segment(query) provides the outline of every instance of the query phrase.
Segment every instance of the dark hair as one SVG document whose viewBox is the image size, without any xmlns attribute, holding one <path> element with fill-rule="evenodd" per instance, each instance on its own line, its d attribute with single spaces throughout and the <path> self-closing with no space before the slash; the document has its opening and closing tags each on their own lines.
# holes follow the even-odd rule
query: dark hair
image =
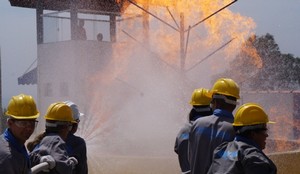
<svg viewBox="0 0 300 174">
<path fill-rule="evenodd" d="M 219 98 L 212 98 L 212 104 L 215 100 L 217 104 L 216 105 L 216 109 L 224 109 L 228 111 L 233 112 L 233 111 L 236 107 L 236 105 L 230 104 L 225 102 L 225 99 Z M 236 98 L 231 96 L 228 96 L 222 95 L 228 99 L 235 101 L 237 100 Z M 213 94 L 216 95 L 221 95 L 219 94 Z"/>
<path fill-rule="evenodd" d="M 190 112 L 189 115 L 189 121 L 194 121 L 198 118 L 204 116 L 208 116 L 213 114 L 211 113 L 213 113 L 211 108 L 207 105 L 203 106 L 193 106 L 193 107 Z M 203 111 L 200 110 L 203 109 Z"/>
<path fill-rule="evenodd" d="M 249 137 L 251 133 L 251 132 L 255 132 L 266 131 L 267 129 L 266 124 L 255 124 L 257 125 L 243 126 L 234 126 L 234 130 L 235 130 L 237 135 L 240 135 L 245 137 Z"/>
<path fill-rule="evenodd" d="M 97 35 L 97 39 L 98 41 L 102 41 L 103 39 L 103 34 L 102 33 L 98 33 Z"/>
</svg>

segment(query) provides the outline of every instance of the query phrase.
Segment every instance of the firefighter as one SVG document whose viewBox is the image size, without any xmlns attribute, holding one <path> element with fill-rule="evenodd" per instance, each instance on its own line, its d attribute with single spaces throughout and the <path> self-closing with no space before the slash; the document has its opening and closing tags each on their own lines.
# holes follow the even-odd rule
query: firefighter
<svg viewBox="0 0 300 174">
<path fill-rule="evenodd" d="M 8 128 L 4 132 L 1 136 L 0 141 L 0 174 L 26 174 L 30 173 L 31 169 L 30 163 L 28 158 L 28 154 L 24 145 L 26 141 L 33 133 L 37 123 L 37 119 L 39 116 L 39 112 L 37 109 L 36 104 L 32 96 L 23 94 L 20 94 L 11 98 L 8 104 L 7 109 L 4 116 L 8 116 L 7 123 Z"/>
<path fill-rule="evenodd" d="M 72 111 L 69 106 L 62 102 L 57 102 L 51 104 L 48 108 L 46 115 L 44 117 L 46 121 L 45 125 L 46 129 L 43 134 L 38 136 L 40 141 L 35 143 L 34 148 L 32 152 L 30 152 L 30 159 L 33 166 L 45 161 L 48 160 L 50 154 L 54 158 L 56 166 L 51 163 L 50 170 L 45 171 L 51 173 L 57 173 L 72 174 L 73 170 L 79 161 L 74 157 L 69 157 L 69 153 L 65 142 L 66 138 L 72 127 L 73 118 L 72 115 Z M 49 156 L 42 158 L 40 157 L 45 155 Z"/>
<path fill-rule="evenodd" d="M 268 174 L 277 174 L 277 169 L 274 163 L 266 156 L 262 150 L 266 147 L 266 138 L 268 137 L 267 130 L 267 123 L 275 123 L 270 121 L 267 115 L 261 106 L 255 103 L 247 103 L 241 106 L 240 106 L 235 115 L 234 120 L 233 126 L 236 132 L 236 135 L 234 141 L 224 143 L 217 147 L 214 152 L 212 164 L 208 173 L 210 174 L 225 173 L 238 173 L 261 174 L 259 173 Z"/>
<path fill-rule="evenodd" d="M 239 88 L 237 84 L 232 79 L 226 78 L 219 78 L 214 84 L 208 95 L 212 97 L 211 106 L 213 111 L 213 115 L 199 118 L 195 121 L 191 128 L 189 136 L 189 160 L 192 174 L 206 174 L 211 164 L 212 157 L 213 151 L 216 147 L 225 141 L 231 141 L 234 139 L 235 133 L 231 124 L 232 124 L 234 119 L 232 113 L 236 107 L 237 103 L 237 99 L 240 99 L 239 92 Z"/>
<path fill-rule="evenodd" d="M 78 128 L 78 125 L 80 121 L 80 117 L 84 115 L 83 113 L 80 113 L 77 105 L 71 101 L 67 101 L 63 102 L 66 103 L 72 110 L 72 115 L 75 122 L 72 124 L 72 128 L 68 135 L 66 142 L 67 146 L 68 145 L 70 153 L 70 156 L 74 156 L 78 161 L 78 165 L 76 167 L 73 172 L 75 174 L 87 174 L 88 172 L 87 157 L 86 152 L 87 154 L 86 144 L 84 139 L 78 136 L 74 135 L 76 132 Z"/>
<path fill-rule="evenodd" d="M 176 138 L 174 149 L 178 156 L 179 163 L 182 173 L 183 174 L 189 174 L 190 172 L 190 166 L 188 160 L 188 140 L 189 136 L 190 128 L 192 124 L 197 118 L 210 115 L 212 114 L 212 111 L 210 107 L 211 98 L 207 95 L 208 91 L 208 89 L 200 88 L 194 90 L 190 103 L 192 106 L 192 108 L 188 116 L 188 121 L 180 130 Z"/>
</svg>

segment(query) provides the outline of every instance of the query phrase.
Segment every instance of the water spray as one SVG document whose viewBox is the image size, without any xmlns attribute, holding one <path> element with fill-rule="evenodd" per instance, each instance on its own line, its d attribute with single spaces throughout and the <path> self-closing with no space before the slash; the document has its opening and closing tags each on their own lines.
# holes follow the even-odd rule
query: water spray
<svg viewBox="0 0 300 174">
<path fill-rule="evenodd" d="M 144 92 L 141 91 L 141 90 L 134 86 L 125 81 L 120 79 L 121 78 L 116 77 L 115 79 L 120 82 L 124 84 L 130 88 L 133 89 L 140 94 L 141 98 L 142 97 L 144 96 Z"/>
<path fill-rule="evenodd" d="M 204 61 L 210 57 L 223 48 L 234 40 L 236 38 L 234 38 L 230 40 L 214 51 L 208 55 L 198 62 L 188 69 L 184 71 L 187 72 L 191 70 Z"/>
</svg>

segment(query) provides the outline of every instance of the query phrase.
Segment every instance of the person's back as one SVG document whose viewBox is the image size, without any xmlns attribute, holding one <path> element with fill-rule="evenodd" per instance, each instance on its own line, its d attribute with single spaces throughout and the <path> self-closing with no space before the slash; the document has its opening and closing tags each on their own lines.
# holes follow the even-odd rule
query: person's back
<svg viewBox="0 0 300 174">
<path fill-rule="evenodd" d="M 78 165 L 77 163 L 76 167 L 73 172 L 75 174 L 86 174 L 88 173 L 87 156 L 87 152 L 86 143 L 84 139 L 78 136 L 74 135 L 76 133 L 78 126 L 80 122 L 80 117 L 84 115 L 83 113 L 80 113 L 78 107 L 74 102 L 70 101 L 66 101 L 63 103 L 66 103 L 72 110 L 72 114 L 74 121 L 72 124 L 72 128 L 68 135 L 67 140 L 66 138 L 66 143 L 70 152 L 69 155 L 75 157 L 78 161 Z"/>
<path fill-rule="evenodd" d="M 27 139 L 30 137 L 34 130 L 37 122 L 36 119 L 39 115 L 34 99 L 30 95 L 20 94 L 20 95 L 12 97 L 8 105 L 8 108 L 4 116 L 8 116 L 7 123 L 8 127 L 5 131 L 0 137 L 0 174 L 28 174 L 31 170 L 31 166 L 28 158 L 28 154 L 24 145 Z"/>
<path fill-rule="evenodd" d="M 76 32 L 75 36 L 77 40 L 85 40 L 87 39 L 85 27 L 84 29 L 84 20 L 82 19 L 81 18 L 78 22 L 78 24 L 75 31 L 76 31 Z"/>
<path fill-rule="evenodd" d="M 208 174 L 245 174 L 243 173 L 252 174 L 276 174 L 277 170 L 275 164 L 259 149 L 255 143 L 246 139 L 240 137 L 230 142 L 226 142 L 217 147 L 214 152 L 215 153 L 213 159 L 211 167 L 208 172 Z"/>
<path fill-rule="evenodd" d="M 193 122 L 197 119 L 201 117 L 207 116 L 212 114 L 211 109 L 209 106 L 211 99 L 211 98 L 205 95 L 208 93 L 208 90 L 203 88 L 199 88 L 194 90 L 190 103 L 193 107 L 190 112 L 188 118 L 188 122 L 183 125 L 185 126 L 182 127 L 177 135 L 175 142 L 174 151 L 177 153 L 180 166 L 182 173 L 186 174 L 190 173 L 190 165 L 188 159 L 188 145 L 189 133 Z"/>
<path fill-rule="evenodd" d="M 208 170 L 211 162 L 213 150 L 220 144 L 225 141 L 229 141 L 233 140 L 235 134 L 231 124 L 233 121 L 233 116 L 228 115 L 228 117 L 223 115 L 224 111 L 219 110 L 215 110 L 213 115 L 205 117 L 202 117 L 196 120 L 193 125 L 190 132 L 189 145 L 190 150 L 189 152 L 191 168 L 192 173 L 206 173 Z"/>
<path fill-rule="evenodd" d="M 206 174 L 209 168 L 211 163 L 212 155 L 213 151 L 217 146 L 226 141 L 232 141 L 234 137 L 235 133 L 231 125 L 233 121 L 233 115 L 232 113 L 236 106 L 236 100 L 240 98 L 239 95 L 239 88 L 235 82 L 232 79 L 222 78 L 216 81 L 213 87 L 210 91 L 210 96 L 212 96 L 211 106 L 213 110 L 213 115 L 205 117 L 200 118 L 195 121 L 191 129 L 189 136 L 189 160 L 191 167 L 191 174 Z"/>
<path fill-rule="evenodd" d="M 267 115 L 259 105 L 255 103 L 246 103 L 239 108 L 236 113 L 234 120 L 233 126 L 236 132 L 236 136 L 234 140 L 230 142 L 226 142 L 222 144 L 216 148 L 213 154 L 213 160 L 209 170 L 207 174 L 245 174 L 243 173 L 252 174 L 277 174 L 277 169 L 275 165 L 262 151 L 265 147 L 266 143 L 266 138 L 268 137 L 266 124 L 275 122 L 270 122 Z"/>
<path fill-rule="evenodd" d="M 71 156 L 75 157 L 78 161 L 78 163 L 75 168 L 73 173 L 76 174 L 87 174 L 88 172 L 87 157 L 86 152 L 87 152 L 85 140 L 82 138 L 73 134 L 69 134 L 67 139 L 66 142 L 69 148 L 70 153 L 70 157 Z"/>
<path fill-rule="evenodd" d="M 69 156 L 68 148 L 65 141 L 70 130 L 72 126 L 73 119 L 72 115 L 72 111 L 70 107 L 64 103 L 60 102 L 56 102 L 51 104 L 48 108 L 46 115 L 44 117 L 46 121 L 45 126 L 46 127 L 45 132 L 37 138 L 40 142 L 35 142 L 33 146 L 35 148 L 30 153 L 29 157 L 32 164 L 36 165 L 42 162 L 49 162 L 49 170 L 45 172 L 48 172 L 54 174 L 62 173 L 67 174 L 72 174 L 75 167 L 78 162 L 76 158 Z M 53 158 L 53 162 L 56 162 L 52 165 L 51 160 L 50 163 L 47 159 L 42 156 L 47 156 Z"/>
<path fill-rule="evenodd" d="M 187 123 L 185 123 L 178 133 L 175 141 L 174 150 L 178 156 L 179 163 L 182 173 L 188 174 L 190 171 L 190 167 L 188 159 L 188 146 L 189 132 L 192 124 L 189 122 Z"/>
<path fill-rule="evenodd" d="M 67 173 L 72 173 L 72 169 L 71 165 L 68 161 L 69 156 L 66 143 L 63 140 L 58 134 L 54 133 L 46 133 L 45 136 L 37 146 L 30 154 L 30 158 L 32 165 L 36 165 L 40 163 L 40 156 L 42 156 L 51 155 L 55 160 L 56 164 L 55 168 L 50 171 L 49 173 L 62 173 L 60 172 Z"/>
</svg>

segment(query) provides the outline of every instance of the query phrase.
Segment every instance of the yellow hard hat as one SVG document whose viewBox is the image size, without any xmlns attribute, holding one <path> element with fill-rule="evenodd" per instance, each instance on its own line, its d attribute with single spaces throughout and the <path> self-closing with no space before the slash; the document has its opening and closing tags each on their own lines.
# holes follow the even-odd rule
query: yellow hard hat
<svg viewBox="0 0 300 174">
<path fill-rule="evenodd" d="M 66 104 L 62 102 L 55 102 L 57 103 L 52 103 L 48 108 L 46 115 L 43 117 L 47 120 L 59 121 L 66 122 L 74 122 L 73 119 L 72 115 L 72 111 L 70 107 Z"/>
<path fill-rule="evenodd" d="M 255 103 L 247 103 L 239 107 L 234 117 L 234 123 L 231 125 L 236 126 L 249 126 L 253 125 L 270 123 L 274 123 L 276 122 L 269 121 L 268 115 L 265 112 L 261 106 Z"/>
<path fill-rule="evenodd" d="M 208 91 L 209 93 L 208 89 L 202 88 L 197 88 L 199 89 L 195 89 L 192 95 L 192 97 L 190 103 L 191 105 L 195 106 L 210 105 L 211 99 L 212 98 L 207 95 Z"/>
<path fill-rule="evenodd" d="M 34 119 L 38 118 L 39 114 L 39 112 L 37 109 L 36 104 L 32 96 L 23 94 L 20 94 L 16 96 L 13 96 L 10 100 L 8 104 L 7 110 L 5 113 L 5 115 L 12 117 L 15 119 Z"/>
<path fill-rule="evenodd" d="M 239 94 L 240 90 L 238 84 L 237 86 L 236 82 L 229 78 L 219 78 L 214 84 L 212 88 L 209 93 L 210 97 L 211 96 L 214 94 L 219 94 L 229 96 L 236 97 L 234 98 L 238 99 L 240 98 Z"/>
</svg>

